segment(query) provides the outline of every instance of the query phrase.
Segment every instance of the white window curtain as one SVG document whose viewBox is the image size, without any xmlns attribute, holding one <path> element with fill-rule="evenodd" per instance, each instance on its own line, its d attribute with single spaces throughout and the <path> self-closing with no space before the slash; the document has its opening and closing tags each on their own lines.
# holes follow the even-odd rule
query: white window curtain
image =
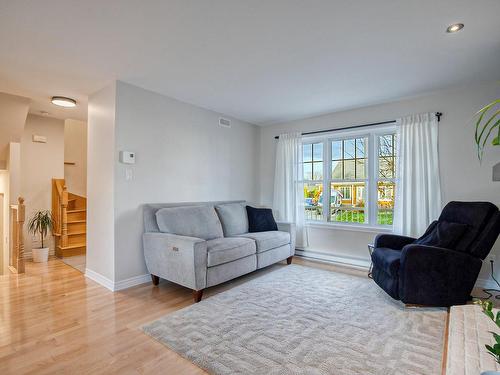
<svg viewBox="0 0 500 375">
<path fill-rule="evenodd" d="M 439 216 L 441 209 L 441 193 L 439 171 L 438 144 L 438 123 L 434 113 L 424 113 L 404 117 L 398 121 L 397 142 L 397 176 L 394 225 L 394 231 L 399 234 L 415 237 L 421 236 L 429 224 Z"/>
<path fill-rule="evenodd" d="M 304 222 L 304 202 L 303 195 L 304 193 L 302 179 L 303 175 L 302 152 L 302 137 L 301 133 L 281 134 L 277 143 L 273 207 L 277 220 L 291 222 L 295 223 L 297 232 L 296 243 L 298 247 L 303 247 L 308 245 L 307 237 Z"/>
</svg>

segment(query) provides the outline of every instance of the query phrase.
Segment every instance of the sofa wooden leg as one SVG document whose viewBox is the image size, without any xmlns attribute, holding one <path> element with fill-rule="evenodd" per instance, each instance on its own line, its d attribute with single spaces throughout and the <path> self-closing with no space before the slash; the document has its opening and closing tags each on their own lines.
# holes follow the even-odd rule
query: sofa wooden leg
<svg viewBox="0 0 500 375">
<path fill-rule="evenodd" d="M 286 259 L 287 265 L 293 264 L 292 263 L 293 256 L 291 256 Z"/>
<path fill-rule="evenodd" d="M 151 275 L 153 285 L 157 286 L 158 285 L 159 285 L 160 278 L 158 278 L 160 277 L 152 274 Z"/>
<path fill-rule="evenodd" d="M 203 289 L 201 290 L 193 290 L 193 299 L 196 304 L 202 300 L 203 290 Z"/>
</svg>

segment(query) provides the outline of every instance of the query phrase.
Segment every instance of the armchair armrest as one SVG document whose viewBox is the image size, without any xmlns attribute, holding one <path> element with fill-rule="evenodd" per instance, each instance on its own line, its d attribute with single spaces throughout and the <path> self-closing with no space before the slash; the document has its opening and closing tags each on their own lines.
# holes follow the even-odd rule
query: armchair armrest
<svg viewBox="0 0 500 375">
<path fill-rule="evenodd" d="M 290 250 L 290 254 L 292 257 L 295 253 L 296 239 L 296 227 L 295 223 L 289 222 L 277 222 L 278 229 L 279 231 L 288 232 L 290 235 L 290 245 L 291 243 Z"/>
<path fill-rule="evenodd" d="M 399 289 L 400 299 L 405 303 L 441 306 L 448 306 L 466 303 L 477 279 L 482 263 L 480 259 L 468 254 L 449 249 L 415 244 L 410 244 L 403 248 L 401 256 L 401 264 L 399 274 Z"/>
<path fill-rule="evenodd" d="M 145 232 L 143 236 L 144 255 L 148 271 L 152 274 L 195 290 L 200 290 L 206 288 L 207 258 L 207 245 L 205 240 L 198 238 L 158 232 Z"/>
<path fill-rule="evenodd" d="M 383 247 L 392 249 L 397 250 L 401 250 L 405 246 L 411 243 L 417 239 L 405 236 L 389 234 L 378 234 L 375 239 L 374 244 L 375 248 Z"/>
</svg>

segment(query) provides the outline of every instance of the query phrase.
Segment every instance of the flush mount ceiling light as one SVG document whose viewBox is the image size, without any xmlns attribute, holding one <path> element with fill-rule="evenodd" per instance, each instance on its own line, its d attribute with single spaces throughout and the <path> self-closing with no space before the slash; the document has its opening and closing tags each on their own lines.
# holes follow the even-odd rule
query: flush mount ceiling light
<svg viewBox="0 0 500 375">
<path fill-rule="evenodd" d="M 462 23 L 455 23 L 457 24 L 453 24 L 447 27 L 446 32 L 449 33 L 455 33 L 459 31 L 464 28 L 464 24 Z"/>
<path fill-rule="evenodd" d="M 51 100 L 52 104 L 59 106 L 68 108 L 75 107 L 76 105 L 76 100 L 70 98 L 59 96 L 53 96 Z"/>
</svg>

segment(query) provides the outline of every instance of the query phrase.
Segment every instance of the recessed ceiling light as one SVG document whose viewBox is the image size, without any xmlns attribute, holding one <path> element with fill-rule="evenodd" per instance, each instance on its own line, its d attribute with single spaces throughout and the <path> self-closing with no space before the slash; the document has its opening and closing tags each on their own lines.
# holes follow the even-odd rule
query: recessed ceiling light
<svg viewBox="0 0 500 375">
<path fill-rule="evenodd" d="M 59 96 L 53 96 L 51 100 L 52 104 L 63 107 L 68 107 L 66 108 L 75 107 L 76 105 L 76 100 L 70 98 Z"/>
<path fill-rule="evenodd" d="M 455 23 L 457 24 L 453 24 L 447 27 L 446 32 L 449 33 L 454 33 L 459 31 L 464 28 L 464 24 L 462 23 Z"/>
<path fill-rule="evenodd" d="M 40 110 L 40 114 L 44 116 L 48 116 L 50 113 L 46 111 L 42 110 L 41 112 Z"/>
</svg>

